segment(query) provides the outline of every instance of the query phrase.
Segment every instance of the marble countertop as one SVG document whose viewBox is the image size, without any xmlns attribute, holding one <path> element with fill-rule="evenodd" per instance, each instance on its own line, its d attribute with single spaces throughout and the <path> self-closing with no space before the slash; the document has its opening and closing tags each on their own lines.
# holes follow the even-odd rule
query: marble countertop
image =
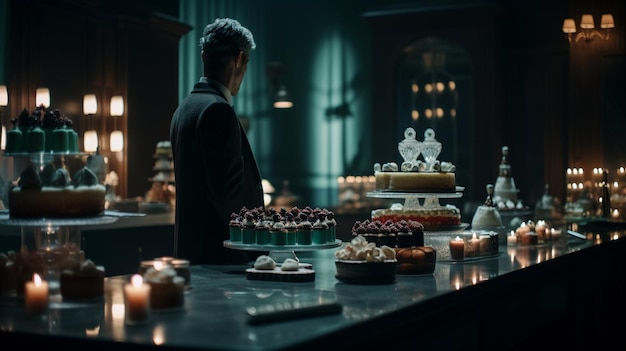
<svg viewBox="0 0 626 351">
<path fill-rule="evenodd" d="M 29 316 L 25 313 L 22 300 L 16 297 L 0 298 L 0 336 L 22 336 L 25 342 L 36 340 L 57 340 L 88 343 L 97 340 L 99 344 L 123 348 L 158 345 L 162 348 L 217 350 L 277 350 L 296 349 L 304 346 L 351 346 L 358 339 L 366 340 L 393 336 L 393 329 L 407 322 L 407 316 L 411 315 L 412 323 L 427 324 L 434 307 L 441 309 L 450 301 L 479 293 L 474 287 L 503 285 L 503 280 L 530 267 L 548 263 L 601 244 L 592 240 L 570 238 L 567 242 L 515 247 L 500 246 L 498 256 L 465 262 L 438 262 L 434 273 L 427 275 L 398 275 L 394 283 L 379 285 L 349 285 L 341 282 L 335 278 L 334 249 L 297 253 L 301 262 L 310 263 L 315 271 L 315 280 L 311 282 L 282 282 L 245 279 L 245 266 L 191 266 L 191 288 L 186 292 L 184 309 L 164 312 L 152 312 L 148 322 L 138 325 L 125 325 L 122 286 L 129 281 L 129 276 L 117 276 L 106 278 L 106 291 L 104 301 L 77 303 L 62 302 L 58 297 L 53 298 L 48 313 L 38 317 Z M 304 317 L 258 325 L 249 324 L 248 309 L 281 308 L 325 304 L 336 303 L 341 306 L 340 312 L 319 316 Z M 606 242 L 622 237 L 607 237 Z"/>
</svg>

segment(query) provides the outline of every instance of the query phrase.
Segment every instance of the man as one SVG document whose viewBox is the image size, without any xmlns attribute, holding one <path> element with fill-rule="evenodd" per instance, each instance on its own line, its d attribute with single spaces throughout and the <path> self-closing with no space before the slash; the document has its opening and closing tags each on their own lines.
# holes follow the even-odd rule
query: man
<svg viewBox="0 0 626 351">
<path fill-rule="evenodd" d="M 238 211 L 244 206 L 251 209 L 263 206 L 263 193 L 260 173 L 245 132 L 231 104 L 231 98 L 238 93 L 246 71 L 250 53 L 256 46 L 251 32 L 235 20 L 221 17 L 205 27 L 200 43 L 204 75 L 173 114 L 170 129 L 176 184 L 175 237 L 175 256 L 190 260 L 190 264 L 240 264 L 250 261 L 249 252 L 225 248 L 222 242 L 228 239 L 230 214 Z"/>
</svg>

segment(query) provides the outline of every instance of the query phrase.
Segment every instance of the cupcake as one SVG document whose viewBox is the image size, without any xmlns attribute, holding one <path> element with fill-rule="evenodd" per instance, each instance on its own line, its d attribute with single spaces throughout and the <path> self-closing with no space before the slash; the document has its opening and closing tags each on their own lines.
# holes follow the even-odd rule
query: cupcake
<svg viewBox="0 0 626 351">
<path fill-rule="evenodd" d="M 298 245 L 310 245 L 312 242 L 312 231 L 313 229 L 312 224 L 308 218 L 308 216 L 305 212 L 301 212 L 299 216 L 301 221 L 297 224 L 296 241 Z"/>
<path fill-rule="evenodd" d="M 256 240 L 256 244 L 261 245 L 265 245 L 270 243 L 269 229 L 269 225 L 265 218 L 259 218 L 259 219 L 256 224 L 255 229 Z"/>
<path fill-rule="evenodd" d="M 296 240 L 297 225 L 291 212 L 287 212 L 285 215 L 285 225 L 284 225 L 286 232 L 286 244 L 289 245 L 295 245 L 297 241 Z"/>
<path fill-rule="evenodd" d="M 256 224 L 254 218 L 253 212 L 247 211 L 241 224 L 241 229 L 242 243 L 247 244 L 256 244 L 256 234 L 255 230 Z"/>
<path fill-rule="evenodd" d="M 270 243 L 274 245 L 285 245 L 287 242 L 287 232 L 285 228 L 285 224 L 282 222 L 280 214 L 276 213 L 273 216 L 273 221 L 271 226 L 269 229 Z"/>
<path fill-rule="evenodd" d="M 328 225 L 325 220 L 326 215 L 322 212 L 318 212 L 316 221 L 313 223 L 311 239 L 312 244 L 325 244 L 326 242 L 328 229 Z"/>
<path fill-rule="evenodd" d="M 241 219 L 238 214 L 233 212 L 231 215 L 231 219 L 229 223 L 229 237 L 231 242 L 241 242 L 242 240 L 242 226 Z"/>
</svg>

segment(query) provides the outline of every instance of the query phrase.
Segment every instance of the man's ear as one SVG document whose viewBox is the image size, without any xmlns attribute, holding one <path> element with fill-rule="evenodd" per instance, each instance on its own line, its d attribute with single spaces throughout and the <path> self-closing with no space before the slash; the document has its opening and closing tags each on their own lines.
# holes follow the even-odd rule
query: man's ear
<svg viewBox="0 0 626 351">
<path fill-rule="evenodd" d="M 245 52 L 244 54 L 243 50 L 239 50 L 235 58 L 236 69 L 237 68 L 239 68 L 245 61 L 244 62 L 245 56 Z"/>
</svg>

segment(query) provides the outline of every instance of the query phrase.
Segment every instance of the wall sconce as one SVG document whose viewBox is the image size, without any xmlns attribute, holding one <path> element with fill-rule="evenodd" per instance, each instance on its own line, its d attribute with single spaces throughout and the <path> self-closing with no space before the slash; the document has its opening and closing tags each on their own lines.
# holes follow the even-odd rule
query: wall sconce
<svg viewBox="0 0 626 351">
<path fill-rule="evenodd" d="M 5 150 L 6 146 L 6 126 L 4 125 L 3 116 L 2 114 L 4 109 L 8 104 L 8 91 L 6 85 L 0 85 L 0 118 L 1 132 L 0 139 L 0 150 Z"/>
<path fill-rule="evenodd" d="M 45 107 L 43 108 L 48 108 L 50 105 L 50 92 L 48 88 L 42 87 L 36 89 L 36 106 L 38 107 L 43 105 Z"/>
<path fill-rule="evenodd" d="M 98 149 L 98 139 L 97 132 L 94 130 L 86 130 L 84 134 L 84 151 L 87 152 L 96 152 Z"/>
<path fill-rule="evenodd" d="M 564 18 L 562 30 L 567 36 L 569 42 L 579 43 L 577 42 L 582 39 L 586 41 L 591 41 L 594 37 L 598 37 L 604 40 L 609 40 L 609 30 L 615 27 L 614 20 L 612 14 L 602 14 L 600 24 L 601 31 L 595 29 L 594 20 L 592 14 L 584 14 L 581 16 L 580 27 L 581 31 L 576 34 L 577 31 L 575 22 L 573 18 Z"/>
<path fill-rule="evenodd" d="M 86 94 L 84 95 L 83 104 L 83 109 L 84 115 L 95 115 L 97 112 L 97 100 L 95 94 Z"/>
<path fill-rule="evenodd" d="M 124 146 L 124 137 L 122 131 L 117 129 L 117 117 L 123 116 L 124 110 L 124 102 L 122 96 L 112 96 L 110 103 L 110 113 L 114 121 L 114 129 L 110 135 L 110 147 L 111 151 L 116 152 L 122 151 Z"/>
<path fill-rule="evenodd" d="M 96 152 L 98 149 L 98 138 L 97 133 L 91 126 L 91 120 L 89 116 L 97 114 L 97 100 L 95 94 L 85 94 L 83 101 L 83 111 L 87 118 L 87 129 L 84 133 L 84 140 L 83 138 L 84 150 L 86 152 Z"/>
</svg>

